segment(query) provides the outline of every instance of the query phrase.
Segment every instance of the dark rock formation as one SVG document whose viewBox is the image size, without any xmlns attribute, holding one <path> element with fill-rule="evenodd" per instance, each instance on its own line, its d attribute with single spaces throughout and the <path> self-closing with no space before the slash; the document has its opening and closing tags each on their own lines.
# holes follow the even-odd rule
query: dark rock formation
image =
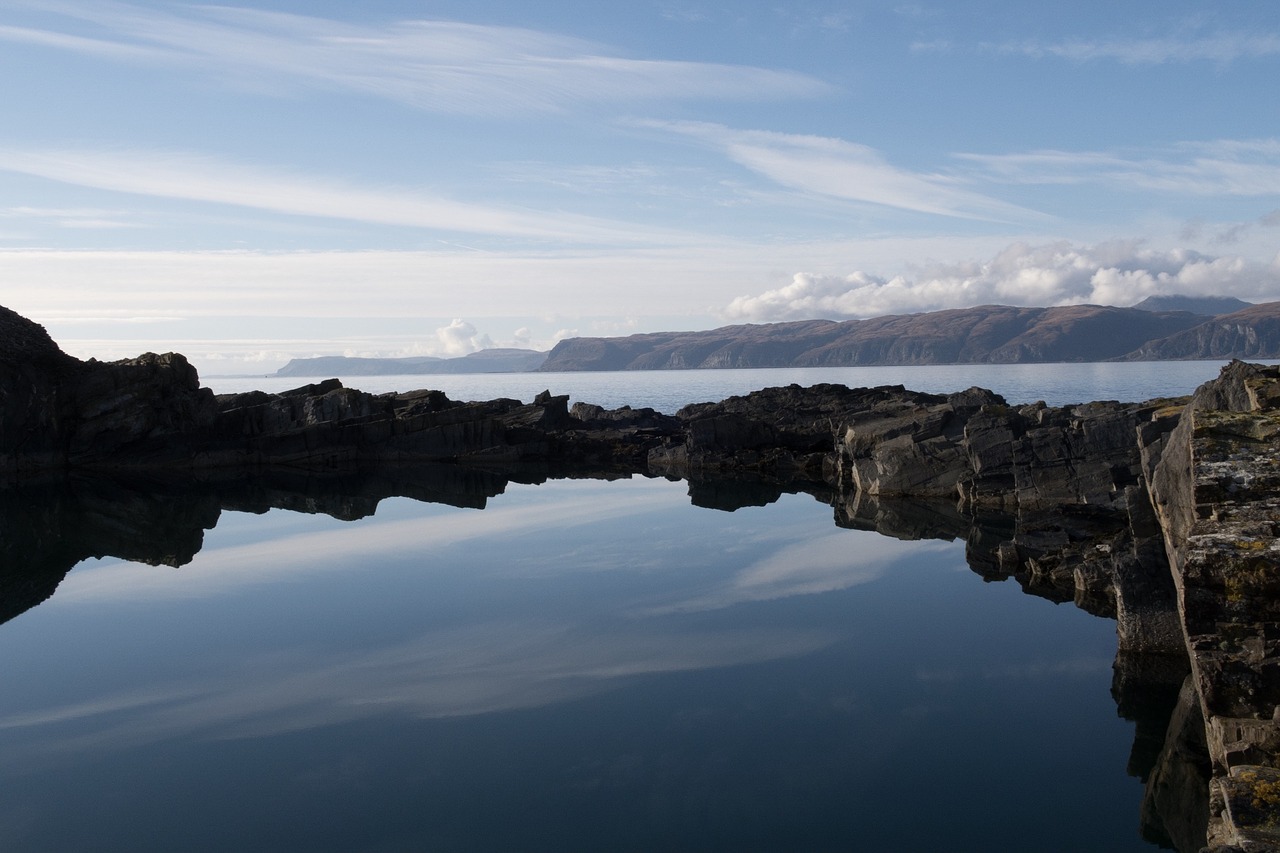
<svg viewBox="0 0 1280 853">
<path fill-rule="evenodd" d="M 1170 558 L 1197 697 L 1204 717 L 1213 779 L 1208 838 L 1222 850 L 1277 849 L 1280 799 L 1269 794 L 1280 787 L 1280 575 L 1280 368 L 1234 362 L 1215 380 L 1201 387 L 1184 408 L 1176 428 L 1147 445 L 1151 490 Z"/>
<path fill-rule="evenodd" d="M 895 386 L 867 389 L 822 385 L 765 389 L 718 403 L 689 406 L 677 413 L 685 428 L 648 453 L 648 473 L 692 480 L 747 476 L 778 484 L 821 480 L 834 490 L 839 524 L 876 530 L 900 538 L 959 538 L 967 541 L 970 564 L 987 579 L 1016 578 L 1028 592 L 1058 601 L 1073 601 L 1091 612 L 1117 619 L 1120 648 L 1129 653 L 1186 655 L 1159 529 L 1142 478 L 1142 462 L 1135 438 L 1138 425 L 1162 409 L 1162 404 L 1091 404 L 1058 409 L 1037 405 L 1013 409 L 992 392 L 976 388 L 950 395 L 922 394 Z"/>
<path fill-rule="evenodd" d="M 913 396 L 901 388 L 851 389 L 844 386 L 824 384 L 805 389 L 797 385 L 765 389 L 719 402 L 685 406 L 675 416 L 682 428 L 679 435 L 648 452 L 649 470 L 656 474 L 684 477 L 743 472 L 783 481 L 799 479 L 824 480 L 824 466 L 830 467 L 834 437 L 844 420 L 854 413 L 884 405 L 901 404 Z"/>
<path fill-rule="evenodd" d="M 78 361 L 60 352 L 39 326 L 7 311 L 4 316 L 5 336 L 0 343 L 0 476 L 22 470 L 55 467 L 73 467 L 97 459 L 115 457 L 136 462 L 157 454 L 167 459 L 192 450 L 213 422 L 215 413 L 213 393 L 199 387 L 197 373 L 181 354 L 146 355 L 112 364 Z"/>
<path fill-rule="evenodd" d="M 0 307 L 0 363 L 9 369 L 29 366 L 35 369 L 51 369 L 73 363 L 74 359 L 62 352 L 43 327 L 6 308 Z"/>
<path fill-rule="evenodd" d="M 474 403 L 455 402 L 439 391 L 373 395 L 344 387 L 335 379 L 276 394 L 257 392 L 217 396 L 199 386 L 196 372 L 180 354 L 148 355 L 116 363 L 80 362 L 61 353 L 40 327 L 10 313 L 6 319 L 13 330 L 0 355 L 0 479 L 21 477 L 41 471 L 251 468 L 288 466 L 325 471 L 352 464 L 458 461 L 545 464 L 552 461 L 593 466 L 600 460 L 618 460 L 632 467 L 658 435 L 675 430 L 675 420 L 647 412 L 620 411 L 589 428 L 568 413 L 567 397 L 544 394 L 528 404 L 508 398 Z"/>
</svg>

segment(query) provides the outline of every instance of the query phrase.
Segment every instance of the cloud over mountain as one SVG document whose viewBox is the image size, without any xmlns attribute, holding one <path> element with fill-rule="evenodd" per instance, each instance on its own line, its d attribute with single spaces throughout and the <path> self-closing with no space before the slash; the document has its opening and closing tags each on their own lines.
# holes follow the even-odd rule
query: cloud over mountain
<svg viewBox="0 0 1280 853">
<path fill-rule="evenodd" d="M 464 320 L 455 318 L 448 326 L 441 327 L 436 330 L 436 336 L 439 344 L 438 354 L 454 357 L 471 353 L 492 345 L 487 335 L 480 335 L 478 331 L 474 325 Z"/>
<path fill-rule="evenodd" d="M 752 296 L 739 296 L 723 312 L 727 319 L 758 322 L 824 318 L 858 318 L 992 304 L 1023 306 L 1054 306 L 1078 304 L 1131 305 L 1153 295 L 1229 295 L 1248 300 L 1275 299 L 1280 292 L 1280 263 L 1261 264 L 1235 256 L 1214 257 L 1183 249 L 1160 251 L 1148 249 L 1135 240 L 1084 247 L 1062 242 L 1033 246 L 1016 242 L 988 260 L 921 266 L 889 279 L 859 270 L 843 276 L 798 272 L 786 286 Z"/>
</svg>

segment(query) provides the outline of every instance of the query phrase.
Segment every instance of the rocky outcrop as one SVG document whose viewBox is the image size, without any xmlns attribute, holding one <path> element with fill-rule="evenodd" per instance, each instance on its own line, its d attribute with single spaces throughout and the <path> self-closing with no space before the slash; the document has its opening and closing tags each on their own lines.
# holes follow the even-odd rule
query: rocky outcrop
<svg viewBox="0 0 1280 853">
<path fill-rule="evenodd" d="M 156 454 L 167 459 L 192 450 L 212 424 L 215 414 L 213 393 L 200 387 L 196 371 L 183 356 L 149 354 L 116 363 L 82 362 L 61 353 L 39 326 L 6 310 L 3 318 L 6 336 L 0 346 L 0 474 L 55 467 L 72 468 L 103 458 L 127 459 L 135 463 Z"/>
<path fill-rule="evenodd" d="M 1096 613 L 1112 591 L 1122 658 L 1140 652 L 1145 670 L 1153 669 L 1151 653 L 1186 650 L 1190 665 L 1189 693 L 1199 706 L 1176 714 L 1150 795 L 1152 807 L 1187 819 L 1165 821 L 1163 830 L 1185 850 L 1189 839 L 1206 837 L 1217 851 L 1275 850 L 1280 843 L 1280 533 L 1280 368 L 1234 362 L 1187 401 L 1010 409 L 997 400 L 981 400 L 976 410 L 925 394 L 849 420 L 837 444 L 839 484 L 858 504 L 852 515 L 867 516 L 868 494 L 899 501 L 913 495 L 956 500 L 969 524 L 970 563 L 995 574 L 1007 570 L 1031 592 L 1052 596 L 1073 581 L 1075 601 Z M 1188 761 L 1183 743 L 1203 736 L 1209 760 Z M 991 509 L 1014 519 L 982 527 L 980 518 Z M 1212 779 L 1203 807 L 1193 790 Z M 973 542 L 985 542 L 986 557 L 974 553 Z"/>
<path fill-rule="evenodd" d="M 529 403 L 508 399 L 473 402 L 453 401 L 437 390 L 375 395 L 344 387 L 335 379 L 276 394 L 257 392 L 217 396 L 200 387 L 195 369 L 179 354 L 149 354 L 117 363 L 81 362 L 61 353 L 40 327 L 11 313 L 6 319 L 14 329 L 0 358 L 0 481 L 52 471 L 191 470 L 291 467 L 319 470 L 378 463 L 465 462 L 595 464 L 612 459 L 633 469 L 659 435 L 677 430 L 673 419 L 627 409 L 586 423 L 569 415 L 566 396 L 541 395 Z"/>
<path fill-rule="evenodd" d="M 682 431 L 650 451 L 646 460 L 653 474 L 681 477 L 702 477 L 737 472 L 779 480 L 823 480 L 831 466 L 834 437 L 843 422 L 857 412 L 905 406 L 918 395 L 896 388 L 850 389 L 844 386 L 826 384 L 805 388 L 795 385 L 767 389 L 713 403 L 696 404 L 682 408 L 676 415 Z"/>
<path fill-rule="evenodd" d="M 1206 724 L 1206 738 L 1214 776 L 1209 825 L 1209 838 L 1223 849 L 1271 849 L 1279 841 L 1280 807 L 1280 769 L 1280 446 L 1280 369 L 1235 362 L 1193 396 L 1152 471 L 1153 493 L 1170 557 L 1197 695 Z"/>
<path fill-rule="evenodd" d="M 824 459 L 826 475 L 852 518 L 866 514 L 860 507 L 892 501 L 950 503 L 971 529 L 953 533 L 970 543 L 970 562 L 988 577 L 1016 577 L 1030 591 L 1116 618 L 1121 651 L 1181 655 L 1184 645 L 1158 523 L 1151 506 L 1136 438 L 1138 427 L 1170 411 L 1163 401 L 1143 404 L 1096 403 L 1060 408 L 1036 405 L 1013 407 L 989 391 L 974 389 L 950 395 L 919 394 L 896 387 L 849 392 L 845 412 L 820 424 L 832 432 L 835 452 Z"/>
</svg>

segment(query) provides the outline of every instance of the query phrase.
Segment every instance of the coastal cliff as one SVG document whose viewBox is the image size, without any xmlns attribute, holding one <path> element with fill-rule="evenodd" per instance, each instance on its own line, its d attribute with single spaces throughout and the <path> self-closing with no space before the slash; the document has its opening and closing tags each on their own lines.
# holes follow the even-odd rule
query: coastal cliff
<svg viewBox="0 0 1280 853">
<path fill-rule="evenodd" d="M 1098 361 L 1121 357 L 1149 342 L 1195 327 L 1208 318 L 1186 312 L 1161 312 L 1093 305 L 1045 308 L 991 305 L 839 322 L 820 320 L 733 326 L 705 331 L 638 334 L 620 338 L 572 338 L 556 344 L 541 367 L 541 371 L 793 367 L 1078 361 Z"/>
<path fill-rule="evenodd" d="M 1178 300 L 1150 301 L 1128 308 L 1094 305 L 1031 307 L 992 305 L 846 321 L 812 320 L 731 326 L 702 331 L 645 333 L 613 338 L 570 338 L 555 345 L 540 368 L 543 372 L 957 364 L 1080 362 L 1119 360 L 1270 358 L 1280 355 L 1280 302 L 1252 306 L 1233 300 L 1183 298 Z M 1213 317 L 1228 308 L 1233 313 Z"/>
<path fill-rule="evenodd" d="M 1116 696 L 1131 696 L 1139 683 L 1182 697 L 1172 720 L 1148 727 L 1151 813 L 1172 814 L 1189 798 L 1198 804 L 1184 824 L 1162 822 L 1165 837 L 1204 840 L 1216 851 L 1280 849 L 1280 784 L 1280 400 L 1280 369 L 1234 362 L 1190 399 L 1017 406 L 982 388 L 938 396 L 890 387 L 788 386 L 686 407 L 673 415 L 632 408 L 608 410 L 545 392 L 532 400 L 455 401 L 434 390 L 372 396 L 330 380 L 283 393 L 212 394 L 180 354 L 148 355 L 116 363 L 82 362 L 63 354 L 38 325 L 0 308 L 0 492 L 6 547 L 37 561 L 36 569 L 0 576 L 1 620 L 45 599 L 77 559 L 109 552 L 171 565 L 189 559 L 221 507 L 285 506 L 358 518 L 391 493 L 480 506 L 508 480 L 571 476 L 661 476 L 686 479 L 694 502 L 724 508 L 768 502 L 784 491 L 805 491 L 833 505 L 836 523 L 905 538 L 963 538 L 970 565 L 986 579 L 1013 578 L 1029 592 L 1076 605 L 1117 621 Z M 1196 736 L 1203 739 L 1210 763 L 1202 774 L 1180 757 Z M 195 506 L 137 496 L 166 491 L 204 496 Z M 129 531 L 152 531 L 162 546 L 149 553 Z M 70 518 L 78 536 L 49 533 Z"/>
<path fill-rule="evenodd" d="M 490 348 L 456 358 L 417 357 L 373 358 L 334 356 L 293 359 L 273 375 L 277 377 L 416 375 L 455 373 L 662 370 L 949 364 L 985 364 L 1187 359 L 1271 358 L 1280 356 L 1280 303 L 1253 305 L 1231 297 L 1151 297 L 1130 308 L 1094 305 L 1059 306 L 1050 308 L 991 305 L 847 321 L 807 320 L 738 325 L 698 331 L 651 332 L 618 337 L 562 339 L 550 352 Z"/>
</svg>

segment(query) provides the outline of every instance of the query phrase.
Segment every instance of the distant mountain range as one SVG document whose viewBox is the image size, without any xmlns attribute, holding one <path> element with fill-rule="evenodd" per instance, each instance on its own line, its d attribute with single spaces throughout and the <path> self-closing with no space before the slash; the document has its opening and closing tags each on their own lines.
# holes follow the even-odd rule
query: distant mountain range
<svg viewBox="0 0 1280 853">
<path fill-rule="evenodd" d="M 619 338 L 575 338 L 558 343 L 540 369 L 544 371 L 851 366 L 968 363 L 1074 362 L 1132 359 L 1261 358 L 1280 357 L 1280 303 L 1252 306 L 1219 316 L 1200 305 L 1222 303 L 1190 299 L 1179 303 L 1196 306 L 1201 313 L 1087 305 L 1050 308 L 987 306 L 841 322 L 823 320 L 725 327 L 709 331 L 640 334 Z"/>
<path fill-rule="evenodd" d="M 1119 360 L 1177 360 L 1239 358 L 1280 358 L 1280 302 L 1253 305 L 1236 299 L 1213 297 L 1154 297 L 1129 308 L 1090 305 L 1044 308 L 989 306 L 838 322 L 823 320 L 729 326 L 707 331 L 650 333 L 612 338 L 573 338 L 558 343 L 549 353 L 512 349 L 485 350 L 459 358 L 378 359 L 334 357 L 295 359 L 274 374 L 284 376 L 648 370 L 707 368 L 754 368 L 971 363 L 1077 362 Z"/>
<path fill-rule="evenodd" d="M 548 356 L 547 352 L 510 348 L 492 348 L 453 358 L 428 357 L 390 358 L 372 358 L 333 356 L 292 359 L 273 375 L 285 377 L 292 376 L 305 377 L 347 375 L 420 375 L 441 374 L 527 372 L 538 369 Z"/>
<path fill-rule="evenodd" d="M 1173 296 L 1152 296 L 1133 306 L 1138 309 L 1157 312 L 1182 311 L 1209 316 L 1229 314 L 1253 307 L 1253 303 L 1249 303 L 1233 297 L 1195 296 L 1171 295 Z"/>
<path fill-rule="evenodd" d="M 1182 360 L 1227 358 L 1256 359 L 1280 358 L 1280 303 L 1273 302 L 1250 306 L 1242 310 L 1220 316 L 1167 337 L 1146 343 L 1127 356 L 1131 360 Z"/>
</svg>

